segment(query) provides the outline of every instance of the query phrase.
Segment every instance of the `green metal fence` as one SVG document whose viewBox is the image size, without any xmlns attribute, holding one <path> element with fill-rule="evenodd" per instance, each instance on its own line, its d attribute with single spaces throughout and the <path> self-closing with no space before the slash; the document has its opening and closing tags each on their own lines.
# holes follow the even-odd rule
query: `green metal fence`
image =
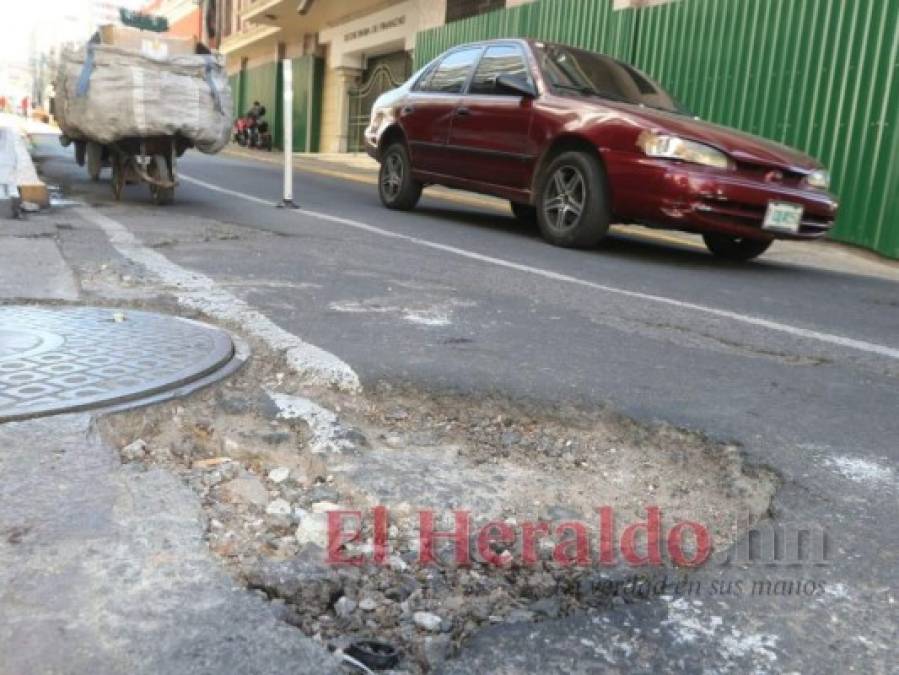
<svg viewBox="0 0 899 675">
<path fill-rule="evenodd" d="M 656 78 L 701 117 L 789 144 L 820 158 L 834 173 L 834 190 L 842 200 L 841 213 L 832 237 L 899 258 L 899 154 L 899 0 L 679 0 L 659 6 L 613 11 L 611 0 L 538 0 L 534 3 L 476 17 L 418 34 L 415 60 L 420 66 L 452 44 L 495 37 L 529 36 L 577 45 L 627 59 Z"/>
<path fill-rule="evenodd" d="M 794 146 L 820 159 L 833 172 L 834 190 L 841 198 L 841 211 L 833 238 L 869 247 L 891 257 L 899 257 L 899 220 L 895 217 L 899 196 L 899 57 L 899 0 L 684 0 L 642 10 L 636 39 L 635 62 L 662 82 L 702 117 Z"/>
<path fill-rule="evenodd" d="M 416 35 L 415 58 L 415 69 L 419 68 L 447 49 L 457 44 L 498 37 L 533 37 L 537 28 L 536 14 L 537 3 L 522 5 L 507 9 L 479 15 L 426 31 L 420 32 Z"/>
<path fill-rule="evenodd" d="M 292 113 L 293 133 L 293 150 L 297 152 L 317 152 L 319 148 L 319 136 L 323 83 L 323 60 L 312 56 L 303 56 L 292 60 L 294 105 Z M 272 62 L 239 72 L 229 77 L 235 108 L 235 116 L 243 116 L 255 100 L 266 107 L 266 119 L 272 131 L 274 147 L 283 149 L 283 80 L 280 62 Z"/>
<path fill-rule="evenodd" d="M 319 146 L 324 67 L 324 60 L 308 55 L 293 59 L 292 63 L 293 97 L 293 152 L 318 152 Z"/>
<path fill-rule="evenodd" d="M 245 115 L 252 104 L 257 101 L 266 109 L 265 119 L 268 123 L 272 132 L 274 145 L 281 148 L 282 130 L 281 106 L 282 100 L 281 79 L 278 62 L 271 62 L 266 64 L 247 69 L 241 72 L 243 90 L 241 115 Z"/>
<path fill-rule="evenodd" d="M 544 0 L 480 15 L 417 34 L 415 53 L 416 69 L 450 47 L 460 43 L 500 37 L 532 37 L 552 41 L 558 41 L 597 50 L 623 58 L 629 58 L 631 54 L 635 16 L 633 12 L 613 11 L 611 0 Z"/>
</svg>

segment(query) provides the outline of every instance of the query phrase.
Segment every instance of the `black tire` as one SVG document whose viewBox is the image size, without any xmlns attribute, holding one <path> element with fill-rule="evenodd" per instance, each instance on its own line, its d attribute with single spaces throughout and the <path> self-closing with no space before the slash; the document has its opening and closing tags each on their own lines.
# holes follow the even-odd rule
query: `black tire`
<svg viewBox="0 0 899 675">
<path fill-rule="evenodd" d="M 537 225 L 537 211 L 536 207 L 524 203 L 510 202 L 511 209 L 515 217 L 524 224 L 531 225 Z"/>
<path fill-rule="evenodd" d="M 711 253 L 717 257 L 728 260 L 744 262 L 755 258 L 764 253 L 773 243 L 773 239 L 765 240 L 735 237 L 716 233 L 703 234 L 704 242 Z"/>
<path fill-rule="evenodd" d="M 390 145 L 383 155 L 379 172 L 378 183 L 379 198 L 386 208 L 397 210 L 411 210 L 416 206 L 422 193 L 423 185 L 412 177 L 412 166 L 407 148 L 403 142 Z"/>
<path fill-rule="evenodd" d="M 537 221 L 543 237 L 552 244 L 563 247 L 586 248 L 596 246 L 605 236 L 609 229 L 611 218 L 608 184 L 603 166 L 598 159 L 585 152 L 571 151 L 562 153 L 550 161 L 542 173 L 538 182 L 537 203 Z"/>
</svg>

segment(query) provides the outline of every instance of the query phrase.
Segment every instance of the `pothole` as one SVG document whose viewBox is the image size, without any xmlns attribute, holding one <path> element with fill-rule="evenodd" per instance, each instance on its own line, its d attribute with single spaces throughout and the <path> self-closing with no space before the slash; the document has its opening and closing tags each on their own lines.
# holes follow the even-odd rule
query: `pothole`
<svg viewBox="0 0 899 675">
<path fill-rule="evenodd" d="M 338 648 L 357 638 L 377 639 L 398 646 L 407 672 L 427 672 L 452 655 L 466 639 L 486 625 L 507 622 L 536 622 L 580 612 L 604 611 L 629 599 L 615 592 L 613 580 L 665 573 L 680 579 L 690 570 L 675 563 L 698 561 L 702 542 L 693 529 L 680 539 L 682 560 L 674 559 L 666 543 L 678 523 L 693 522 L 707 532 L 716 551 L 726 548 L 749 526 L 766 514 L 777 483 L 770 471 L 745 466 L 738 448 L 665 425 L 643 425 L 608 411 L 511 401 L 499 395 L 425 392 L 411 385 L 384 382 L 358 397 L 301 390 L 281 358 L 256 343 L 250 361 L 234 378 L 183 401 L 106 417 L 99 424 L 106 437 L 121 450 L 123 461 L 162 465 L 180 474 L 199 496 L 206 512 L 208 544 L 240 582 L 267 595 L 283 619 L 307 634 Z M 456 539 L 432 539 L 435 562 L 421 565 L 421 512 L 432 512 L 434 529 L 447 532 L 458 526 L 456 511 L 469 511 L 468 564 L 456 564 Z M 318 431 L 298 417 L 285 414 L 284 402 L 294 395 L 298 402 L 314 400 L 338 416 L 333 443 L 323 446 Z M 341 522 L 349 540 L 329 550 L 328 511 L 359 511 L 362 519 L 357 538 L 354 517 Z M 661 537 L 659 567 L 648 551 L 646 534 L 657 512 Z M 612 514 L 612 559 L 603 556 L 601 514 Z M 532 529 L 546 522 L 549 536 L 537 536 Z M 633 526 L 633 545 L 628 550 L 623 535 Z M 364 565 L 332 564 L 362 556 Z M 478 541 L 489 521 L 502 521 L 484 537 Z M 586 558 L 580 544 L 582 531 L 588 540 Z M 530 526 L 534 536 L 528 545 L 524 532 Z M 375 546 L 377 531 L 387 549 Z M 374 514 L 387 514 L 381 528 Z"/>
</svg>

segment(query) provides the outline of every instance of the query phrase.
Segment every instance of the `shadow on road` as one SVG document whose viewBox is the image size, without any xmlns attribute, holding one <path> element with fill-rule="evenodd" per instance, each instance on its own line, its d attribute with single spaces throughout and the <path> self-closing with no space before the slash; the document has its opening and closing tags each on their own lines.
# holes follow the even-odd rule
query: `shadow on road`
<svg viewBox="0 0 899 675">
<path fill-rule="evenodd" d="M 683 266 L 699 270 L 726 270 L 730 273 L 756 274 L 763 270 L 769 275 L 780 273 L 791 276 L 800 271 L 805 275 L 818 275 L 825 279 L 843 275 L 838 273 L 783 263 L 762 258 L 748 263 L 741 263 L 719 259 L 704 251 L 689 246 L 646 239 L 634 234 L 613 230 L 597 248 L 586 251 L 570 251 L 574 256 L 587 254 L 613 256 L 617 259 L 641 263 Z M 520 222 L 510 214 L 505 216 L 496 212 L 428 206 L 420 206 L 413 212 L 456 225 L 468 226 L 506 233 L 516 238 L 540 240 L 541 236 L 537 227 Z"/>
</svg>

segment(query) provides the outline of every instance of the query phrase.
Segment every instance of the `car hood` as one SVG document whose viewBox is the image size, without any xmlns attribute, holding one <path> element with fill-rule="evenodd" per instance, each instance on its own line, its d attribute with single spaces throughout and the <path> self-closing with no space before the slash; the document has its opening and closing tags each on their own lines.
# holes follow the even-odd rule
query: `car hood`
<svg viewBox="0 0 899 675">
<path fill-rule="evenodd" d="M 642 125 L 662 133 L 667 133 L 710 145 L 728 154 L 737 161 L 768 166 L 797 173 L 806 174 L 821 168 L 821 164 L 813 158 L 799 151 L 785 145 L 733 129 L 690 117 L 632 105 L 620 105 L 621 110 L 627 109 L 627 113 Z M 608 104 L 604 107 L 620 107 Z"/>
</svg>

